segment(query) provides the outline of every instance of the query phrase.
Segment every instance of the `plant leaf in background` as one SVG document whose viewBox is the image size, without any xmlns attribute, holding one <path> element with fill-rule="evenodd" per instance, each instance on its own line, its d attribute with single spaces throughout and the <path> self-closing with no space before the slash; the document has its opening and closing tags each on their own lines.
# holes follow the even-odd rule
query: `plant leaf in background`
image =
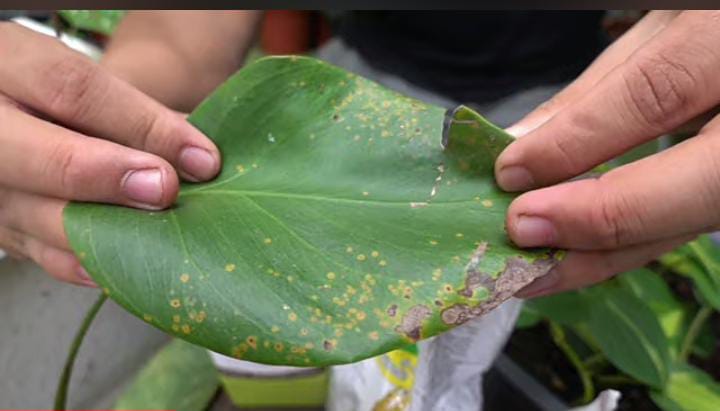
<svg viewBox="0 0 720 411">
<path fill-rule="evenodd" d="M 589 290 L 593 303 L 593 308 L 588 325 L 592 334 L 605 354 L 616 367 L 637 379 L 653 387 L 662 387 L 667 379 L 671 362 L 667 339 L 653 311 L 631 292 L 615 286 L 601 285 Z"/>
<path fill-rule="evenodd" d="M 717 411 L 720 400 L 720 384 L 713 380 L 711 376 L 701 370 L 689 365 L 678 365 L 671 371 L 667 385 L 663 391 L 651 391 L 651 397 L 658 406 L 665 411 L 680 411 L 684 410 L 701 411 Z"/>
<path fill-rule="evenodd" d="M 82 30 L 102 34 L 108 36 L 112 34 L 117 26 L 124 16 L 125 11 L 117 10 L 58 10 L 57 12 L 67 23 L 72 28 L 78 30 Z"/>
<path fill-rule="evenodd" d="M 674 295 L 666 283 L 660 275 L 646 268 L 641 268 L 621 275 L 617 277 L 618 282 L 624 287 L 630 291 L 649 308 L 653 311 L 670 345 L 671 353 L 676 356 L 679 351 L 689 320 L 687 311 Z"/>
<path fill-rule="evenodd" d="M 216 369 L 208 353 L 205 349 L 187 343 L 181 340 L 173 340 L 156 354 L 140 372 L 120 396 L 115 405 L 116 410 L 139 410 L 143 409 L 189 411 L 200 411 L 205 410 L 212 399 L 219 386 L 219 377 Z"/>
<path fill-rule="evenodd" d="M 708 304 L 710 304 L 716 310 L 720 310 L 720 251 L 708 234 L 703 236 L 671 252 L 664 255 L 660 258 L 660 262 L 665 266 L 675 272 L 691 279 L 699 292 Z"/>
<path fill-rule="evenodd" d="M 524 309 L 530 312 L 534 312 L 560 324 L 568 326 L 574 326 L 589 320 L 591 308 L 591 302 L 585 294 L 577 291 L 570 291 L 533 299 L 526 301 Z"/>
<path fill-rule="evenodd" d="M 512 138 L 464 106 L 453 112 L 446 135 L 442 136 L 446 110 L 395 93 L 346 71 L 311 58 L 279 57 L 258 60 L 232 77 L 190 115 L 189 121 L 215 141 L 223 152 L 224 166 L 217 180 L 204 184 L 183 184 L 176 206 L 158 213 L 115 206 L 73 203 L 65 209 L 65 225 L 72 245 L 87 270 L 114 300 L 147 322 L 184 339 L 234 357 L 271 364 L 318 365 L 352 362 L 388 351 L 437 334 L 488 311 L 552 267 L 556 261 L 548 250 L 522 251 L 511 246 L 504 231 L 505 210 L 514 196 L 497 189 L 493 176 L 493 161 Z M 448 148 L 440 146 L 444 136 Z"/>
</svg>

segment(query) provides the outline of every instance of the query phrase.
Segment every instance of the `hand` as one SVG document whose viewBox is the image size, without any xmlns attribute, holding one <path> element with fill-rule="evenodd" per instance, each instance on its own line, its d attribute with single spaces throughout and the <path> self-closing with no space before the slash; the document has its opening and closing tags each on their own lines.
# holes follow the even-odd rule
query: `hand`
<svg viewBox="0 0 720 411">
<path fill-rule="evenodd" d="M 63 228 L 62 212 L 68 200 L 110 203 L 146 209 L 162 209 L 173 203 L 178 191 L 178 174 L 188 181 L 201 181 L 213 178 L 220 170 L 220 155 L 213 143 L 184 120 L 183 116 L 166 108 L 112 75 L 88 59 L 72 51 L 53 39 L 30 31 L 12 23 L 0 23 L 0 131 L 0 247 L 17 256 L 30 257 L 57 279 L 81 285 L 94 286 L 71 251 Z"/>
<path fill-rule="evenodd" d="M 599 177 L 553 185 L 579 175 L 631 148 L 671 131 L 720 103 L 720 83 L 716 80 L 720 65 L 720 12 L 685 11 L 677 15 L 653 15 L 630 34 L 632 41 L 622 38 L 570 87 L 509 131 L 523 135 L 501 154 L 496 163 L 496 179 L 502 188 L 509 191 L 533 190 L 518 197 L 508 209 L 507 226 L 511 239 L 521 247 L 548 246 L 568 249 L 567 257 L 553 271 L 519 292 L 517 296 L 527 298 L 585 286 L 641 265 L 702 233 L 717 229 L 720 225 L 720 117 L 715 117 L 694 137 L 665 151 L 613 170 Z"/>
</svg>

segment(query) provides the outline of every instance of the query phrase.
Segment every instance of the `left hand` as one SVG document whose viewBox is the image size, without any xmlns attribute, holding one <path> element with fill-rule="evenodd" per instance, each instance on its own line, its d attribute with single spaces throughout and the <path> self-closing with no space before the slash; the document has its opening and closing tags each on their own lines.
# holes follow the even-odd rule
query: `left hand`
<svg viewBox="0 0 720 411">
<path fill-rule="evenodd" d="M 499 186 L 508 191 L 534 190 L 519 196 L 508 209 L 507 228 L 511 239 L 521 247 L 550 246 L 568 250 L 566 258 L 552 271 L 517 293 L 519 297 L 528 298 L 586 286 L 603 280 L 615 274 L 638 267 L 700 234 L 720 228 L 720 117 L 715 117 L 694 137 L 665 151 L 613 170 L 599 177 L 553 185 L 584 173 L 634 147 L 673 130 L 720 104 L 720 82 L 716 79 L 720 64 L 720 11 L 686 11 L 678 14 L 651 14 L 604 53 L 574 84 L 512 128 L 509 132 L 524 135 L 506 149 L 496 161 L 496 176 Z"/>
</svg>

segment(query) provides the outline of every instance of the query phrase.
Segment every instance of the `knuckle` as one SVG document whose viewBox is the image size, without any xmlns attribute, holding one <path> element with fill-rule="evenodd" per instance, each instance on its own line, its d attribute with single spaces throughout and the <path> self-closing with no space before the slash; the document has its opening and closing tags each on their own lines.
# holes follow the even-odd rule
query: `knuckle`
<svg viewBox="0 0 720 411">
<path fill-rule="evenodd" d="M 559 163 L 559 168 L 564 169 L 566 172 L 574 175 L 583 171 L 583 167 L 580 166 L 576 158 L 577 148 L 573 146 L 573 141 L 566 138 L 561 137 L 552 139 L 551 138 L 553 151 L 558 154 L 556 159 Z"/>
<path fill-rule="evenodd" d="M 635 109 L 641 121 L 654 130 L 664 129 L 678 121 L 691 98 L 691 93 L 696 89 L 697 77 L 684 62 L 660 52 L 654 52 L 653 54 L 645 53 L 638 55 L 634 60 L 624 78 L 631 104 Z"/>
<path fill-rule="evenodd" d="M 55 179 L 61 193 L 70 199 L 84 187 L 85 174 L 76 157 L 76 152 L 75 148 L 72 144 L 60 143 L 55 146 L 51 153 L 48 165 L 45 171 L 48 177 Z"/>
<path fill-rule="evenodd" d="M 708 144 L 708 149 L 704 153 L 704 160 L 700 163 L 706 165 L 700 175 L 700 181 L 698 193 L 698 200 L 703 210 L 706 210 L 708 216 L 717 215 L 716 211 L 718 202 L 720 199 L 720 160 L 716 154 L 720 148 L 720 140 L 707 138 L 710 136 L 699 135 L 698 139 L 705 139 Z"/>
<path fill-rule="evenodd" d="M 10 206 L 12 199 L 12 193 L 7 188 L 0 187 L 0 225 L 7 225 L 11 221 L 10 214 Z"/>
<path fill-rule="evenodd" d="M 594 207 L 591 212 L 590 219 L 591 226 L 594 231 L 593 236 L 598 242 L 597 246 L 601 248 L 611 249 L 620 247 L 629 243 L 643 225 L 636 207 L 633 202 L 626 196 L 608 188 L 602 176 L 597 181 L 599 188 L 597 201 L 593 201 Z"/>
<path fill-rule="evenodd" d="M 64 58 L 48 67 L 48 75 L 44 78 L 45 84 L 40 89 L 45 93 L 50 113 L 62 118 L 66 121 L 73 122 L 79 122 L 87 118 L 100 104 L 97 100 L 105 90 L 102 82 L 98 80 L 100 72 L 96 66 L 82 57 L 74 55 L 68 58 Z"/>
<path fill-rule="evenodd" d="M 145 150 L 150 150 L 152 145 L 158 144 L 158 140 L 157 136 L 162 136 L 166 127 L 162 127 L 162 122 L 157 114 L 150 112 L 144 112 L 134 120 L 131 126 L 131 132 L 134 139 L 132 146 Z"/>
</svg>

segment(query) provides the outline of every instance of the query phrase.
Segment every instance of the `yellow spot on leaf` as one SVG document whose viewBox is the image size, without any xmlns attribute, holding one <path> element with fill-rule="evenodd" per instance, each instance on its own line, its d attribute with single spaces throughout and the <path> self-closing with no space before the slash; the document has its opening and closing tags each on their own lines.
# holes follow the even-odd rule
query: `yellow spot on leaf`
<svg viewBox="0 0 720 411">
<path fill-rule="evenodd" d="M 190 334 L 192 330 L 190 326 L 187 324 L 185 324 L 181 326 L 181 329 L 184 334 Z"/>
<path fill-rule="evenodd" d="M 361 254 L 357 255 L 356 259 L 359 261 L 364 261 L 366 260 L 366 256 L 364 254 Z"/>
<path fill-rule="evenodd" d="M 387 264 L 386 260 L 380 260 L 378 264 L 381 266 L 383 266 L 383 267 L 387 265 Z"/>
<path fill-rule="evenodd" d="M 181 303 L 179 299 L 171 299 L 169 303 L 171 307 L 175 308 L 179 308 L 181 305 Z"/>
<path fill-rule="evenodd" d="M 368 334 L 368 336 L 371 340 L 376 341 L 379 339 L 379 333 L 377 331 L 373 331 Z"/>
<path fill-rule="evenodd" d="M 179 323 L 181 321 L 181 317 L 178 315 L 173 315 L 172 319 L 174 323 Z"/>
<path fill-rule="evenodd" d="M 334 280 L 336 278 L 336 274 L 333 272 L 328 272 L 326 275 L 326 277 L 330 280 Z"/>
<path fill-rule="evenodd" d="M 365 320 L 366 318 L 366 313 L 362 311 L 360 311 L 356 314 L 356 318 L 361 321 Z"/>
<path fill-rule="evenodd" d="M 244 173 L 246 171 L 243 165 L 238 165 L 237 164 L 236 169 L 238 172 L 239 173 Z"/>
<path fill-rule="evenodd" d="M 195 317 L 195 321 L 198 323 L 202 323 L 207 317 L 207 315 L 205 311 L 200 311 Z"/>
<path fill-rule="evenodd" d="M 274 345 L 274 347 L 275 351 L 280 352 L 282 352 L 284 349 L 284 344 L 280 342 L 276 342 Z"/>
<path fill-rule="evenodd" d="M 482 201 L 481 203 L 484 207 L 489 208 L 493 206 L 493 202 L 491 200 L 487 199 Z"/>
<path fill-rule="evenodd" d="M 463 233 L 457 233 L 454 235 L 458 238 L 462 238 L 464 237 Z"/>
<path fill-rule="evenodd" d="M 379 252 L 377 251 L 372 251 L 371 254 L 371 256 L 375 258 L 379 257 Z"/>
<path fill-rule="evenodd" d="M 297 314 L 293 312 L 291 312 L 292 313 L 289 313 L 288 318 L 290 321 L 294 321 L 293 322 L 297 320 Z"/>
<path fill-rule="evenodd" d="M 278 333 L 280 330 L 281 329 L 277 326 L 272 326 L 271 328 L 271 332 L 274 333 Z"/>
<path fill-rule="evenodd" d="M 439 244 L 438 243 L 438 241 L 434 240 L 430 240 L 429 243 L 434 246 L 435 245 Z"/>
<path fill-rule="evenodd" d="M 236 265 L 234 264 L 227 264 L 225 267 L 225 271 L 229 272 L 233 272 L 236 268 Z"/>
<path fill-rule="evenodd" d="M 369 196 L 370 193 L 367 191 L 363 191 L 362 194 L 364 196 Z"/>
<path fill-rule="evenodd" d="M 352 253 L 353 252 L 353 248 L 349 246 L 346 248 L 346 252 L 348 253 Z"/>
<path fill-rule="evenodd" d="M 183 283 L 187 283 L 190 279 L 190 275 L 185 273 L 180 275 L 180 281 Z"/>
<path fill-rule="evenodd" d="M 143 319 L 147 322 L 152 322 L 153 318 L 152 316 L 148 314 L 144 314 L 143 317 Z"/>
<path fill-rule="evenodd" d="M 246 339 L 246 343 L 251 347 L 254 349 L 257 349 L 257 338 L 254 336 L 248 336 Z"/>
<path fill-rule="evenodd" d="M 272 244 L 272 239 L 270 238 L 266 238 L 263 240 L 264 244 L 268 245 Z"/>
</svg>

